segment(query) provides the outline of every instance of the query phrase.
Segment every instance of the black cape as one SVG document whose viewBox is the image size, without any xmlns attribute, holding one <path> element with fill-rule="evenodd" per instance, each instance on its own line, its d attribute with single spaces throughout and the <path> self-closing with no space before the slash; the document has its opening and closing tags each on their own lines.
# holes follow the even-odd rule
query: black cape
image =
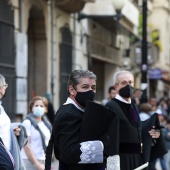
<svg viewBox="0 0 170 170">
<path fill-rule="evenodd" d="M 151 162 L 156 159 L 162 156 L 167 153 L 167 149 L 163 135 L 163 133 L 160 129 L 160 137 L 154 142 L 150 136 L 148 132 L 154 126 L 156 126 L 159 130 L 160 125 L 158 117 L 159 116 L 155 113 L 147 120 L 142 122 L 142 137 L 144 146 L 143 149 L 143 158 L 144 162 Z M 154 143 L 154 146 L 151 145 Z"/>
<path fill-rule="evenodd" d="M 104 106 L 94 102 L 88 101 L 85 108 L 85 113 L 84 113 L 81 125 L 80 132 L 80 141 L 101 140 L 105 145 L 105 151 L 104 149 L 106 155 L 110 156 L 118 154 L 118 148 L 116 140 L 118 139 L 118 128 L 119 128 L 117 115 L 116 114 L 112 109 L 105 107 Z M 111 129 L 114 129 L 114 133 L 111 133 L 113 132 L 109 130 Z M 114 140 L 114 144 L 110 142 Z"/>
<path fill-rule="evenodd" d="M 131 170 L 138 167 L 147 162 L 150 162 L 155 159 L 158 158 L 163 155 L 167 152 L 162 133 L 159 139 L 157 139 L 155 144 L 153 147 L 152 144 L 153 140 L 150 136 L 148 131 L 151 130 L 153 125 L 159 126 L 158 115 L 156 114 L 146 121 L 142 123 L 138 115 L 138 111 L 137 110 L 133 104 L 126 104 L 116 99 L 113 99 L 107 103 L 106 106 L 114 110 L 117 115 L 119 119 L 119 135 L 117 140 L 116 140 L 118 148 L 118 151 L 120 156 L 121 170 Z M 127 110 L 128 107 L 133 107 L 136 111 L 138 117 L 138 121 L 136 122 L 133 121 L 132 118 Z M 143 144 L 142 154 L 141 152 L 135 152 L 139 150 L 134 144 L 140 145 L 141 141 Z M 114 134 L 115 129 L 112 129 L 112 130 Z M 111 142 L 114 143 L 115 141 Z"/>
<path fill-rule="evenodd" d="M 53 126 L 53 129 L 50 141 L 49 142 L 46 153 L 45 170 L 50 170 L 51 160 L 51 155 L 53 147 L 54 147 L 54 152 L 56 157 L 59 161 L 59 170 L 104 170 L 105 168 L 104 164 L 96 164 L 98 163 L 90 164 L 77 164 L 80 160 L 80 156 L 82 153 L 80 149 L 80 144 L 82 140 L 80 140 L 80 133 L 81 125 L 84 113 L 78 109 L 72 104 L 68 104 L 60 107 L 60 108 L 56 114 Z M 93 112 L 89 112 L 92 114 L 93 116 Z M 91 122 L 89 122 L 84 123 L 87 124 Z M 86 140 L 84 138 L 84 141 L 88 141 Z M 98 133 L 98 131 L 95 132 Z"/>
</svg>

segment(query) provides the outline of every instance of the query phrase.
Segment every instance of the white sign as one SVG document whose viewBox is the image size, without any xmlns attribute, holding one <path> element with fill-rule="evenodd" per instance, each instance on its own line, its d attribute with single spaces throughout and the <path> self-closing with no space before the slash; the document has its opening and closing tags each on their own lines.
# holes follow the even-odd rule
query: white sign
<svg viewBox="0 0 170 170">
<path fill-rule="evenodd" d="M 19 100 L 27 100 L 27 79 L 21 78 L 17 78 L 16 81 L 16 89 L 17 87 L 16 92 L 16 99 Z"/>
<path fill-rule="evenodd" d="M 26 101 L 17 101 L 17 105 L 16 114 L 22 114 L 26 115 L 28 112 L 28 108 L 27 110 L 28 106 Z"/>
<path fill-rule="evenodd" d="M 23 78 L 17 78 L 16 81 L 16 98 L 17 102 L 16 109 L 16 114 L 27 114 L 28 107 L 27 104 L 27 79 Z"/>
<path fill-rule="evenodd" d="M 16 36 L 16 73 L 17 77 L 27 77 L 27 73 L 28 53 L 27 37 L 27 35 L 22 33 L 17 33 Z"/>
</svg>

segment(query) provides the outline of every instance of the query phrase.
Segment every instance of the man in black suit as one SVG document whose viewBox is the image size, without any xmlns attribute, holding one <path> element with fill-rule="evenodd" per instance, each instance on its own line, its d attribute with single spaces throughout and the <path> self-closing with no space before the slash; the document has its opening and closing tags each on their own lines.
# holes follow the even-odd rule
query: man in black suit
<svg viewBox="0 0 170 170">
<path fill-rule="evenodd" d="M 115 111 L 119 119 L 119 136 L 118 138 L 119 144 L 120 168 L 122 170 L 131 170 L 136 168 L 147 162 L 149 162 L 166 153 L 166 149 L 163 142 L 162 133 L 160 139 L 160 130 L 157 130 L 160 128 L 159 123 L 158 117 L 155 113 L 148 121 L 141 123 L 137 109 L 133 102 L 131 102 L 131 98 L 133 91 L 134 81 L 134 77 L 132 73 L 128 71 L 124 70 L 123 71 L 119 71 L 115 73 L 113 79 L 115 88 L 117 92 L 117 96 L 105 105 Z"/>
<path fill-rule="evenodd" d="M 54 145 L 54 152 L 56 157 L 59 161 L 59 170 L 105 170 L 104 157 L 104 151 L 105 143 L 107 136 L 101 139 L 97 140 L 91 140 L 81 141 L 80 136 L 80 132 L 83 116 L 85 111 L 86 105 L 88 101 L 94 101 L 96 90 L 96 75 L 92 72 L 88 70 L 74 70 L 71 74 L 68 81 L 68 97 L 66 101 L 59 109 L 56 114 L 53 126 L 52 139 L 50 142 L 50 144 L 53 139 Z M 50 170 L 49 162 L 49 157 L 51 153 L 47 152 L 46 155 L 46 166 L 45 170 Z M 47 151 L 50 150 L 51 145 L 47 146 Z M 99 105 L 103 108 L 104 106 Z M 87 124 L 88 127 L 88 121 Z"/>
</svg>

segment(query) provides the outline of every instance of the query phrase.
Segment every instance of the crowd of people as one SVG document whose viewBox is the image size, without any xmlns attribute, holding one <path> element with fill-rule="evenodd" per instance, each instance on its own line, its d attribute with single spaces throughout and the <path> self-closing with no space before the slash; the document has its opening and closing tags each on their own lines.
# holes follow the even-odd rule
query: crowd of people
<svg viewBox="0 0 170 170">
<path fill-rule="evenodd" d="M 157 100 L 157 98 L 152 96 L 153 97 L 150 97 L 147 103 L 143 103 L 138 106 L 140 106 L 139 109 L 140 110 L 139 115 L 141 120 L 144 121 L 150 118 L 150 116 L 151 116 L 156 113 L 158 114 L 159 121 L 162 127 L 162 130 L 165 141 L 168 151 L 169 152 L 165 155 L 159 158 L 159 160 L 162 170 L 169 170 L 170 168 L 170 131 L 170 99 L 165 97 L 160 99 L 161 100 Z M 152 163 L 153 170 L 157 170 L 155 168 L 156 160 Z"/>
<path fill-rule="evenodd" d="M 125 70 L 116 72 L 113 77 L 113 85 L 109 88 L 107 100 L 103 100 L 102 104 L 96 103 L 95 100 L 97 76 L 91 71 L 87 70 L 74 70 L 70 75 L 67 88 L 68 96 L 65 103 L 59 107 L 54 117 L 54 110 L 50 104 L 51 96 L 46 93 L 45 97 L 41 96 L 35 96 L 29 103 L 29 113 L 24 120 L 20 123 L 12 125 L 9 118 L 5 112 L 4 108 L 0 104 L 0 115 L 1 119 L 0 128 L 0 169 L 5 170 L 51 170 L 51 160 L 53 153 L 59 162 L 59 170 L 133 170 L 139 167 L 145 168 L 148 170 L 154 170 L 156 160 L 160 160 L 162 166 L 162 170 L 167 170 L 170 166 L 170 100 L 161 99 L 158 103 L 154 97 L 149 99 L 147 103 L 140 103 L 140 98 L 143 92 L 139 89 L 134 89 L 134 77 L 132 73 Z M 0 100 L 4 96 L 8 86 L 3 75 L 0 75 Z M 7 120 L 3 124 L 3 120 Z"/>
</svg>

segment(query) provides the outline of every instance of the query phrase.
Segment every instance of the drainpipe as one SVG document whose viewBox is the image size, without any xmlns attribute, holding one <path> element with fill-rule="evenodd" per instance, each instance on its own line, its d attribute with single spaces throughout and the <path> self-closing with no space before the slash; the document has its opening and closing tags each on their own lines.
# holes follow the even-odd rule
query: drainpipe
<svg viewBox="0 0 170 170">
<path fill-rule="evenodd" d="M 142 36 L 142 66 L 141 71 L 142 73 L 141 82 L 143 93 L 142 98 L 141 96 L 142 103 L 145 102 L 147 102 L 147 88 L 150 88 L 148 87 L 147 78 L 148 63 L 147 60 L 148 53 L 147 36 L 147 0 L 143 0 L 142 5 L 143 22 L 142 31 L 143 29 Z"/>
<path fill-rule="evenodd" d="M 22 13 L 23 15 L 22 10 L 22 4 L 21 0 L 19 0 L 19 31 L 22 32 L 23 31 L 22 20 Z"/>
<path fill-rule="evenodd" d="M 54 62 L 53 64 L 54 60 L 54 12 L 55 4 L 55 0 L 51 0 L 50 8 L 51 12 L 51 87 L 52 101 L 52 105 L 54 102 Z"/>
<path fill-rule="evenodd" d="M 76 58 L 76 14 L 74 14 L 73 17 L 73 35 L 72 33 L 73 37 L 72 35 L 73 44 L 72 55 L 72 70 L 76 69 L 75 68 Z"/>
</svg>

